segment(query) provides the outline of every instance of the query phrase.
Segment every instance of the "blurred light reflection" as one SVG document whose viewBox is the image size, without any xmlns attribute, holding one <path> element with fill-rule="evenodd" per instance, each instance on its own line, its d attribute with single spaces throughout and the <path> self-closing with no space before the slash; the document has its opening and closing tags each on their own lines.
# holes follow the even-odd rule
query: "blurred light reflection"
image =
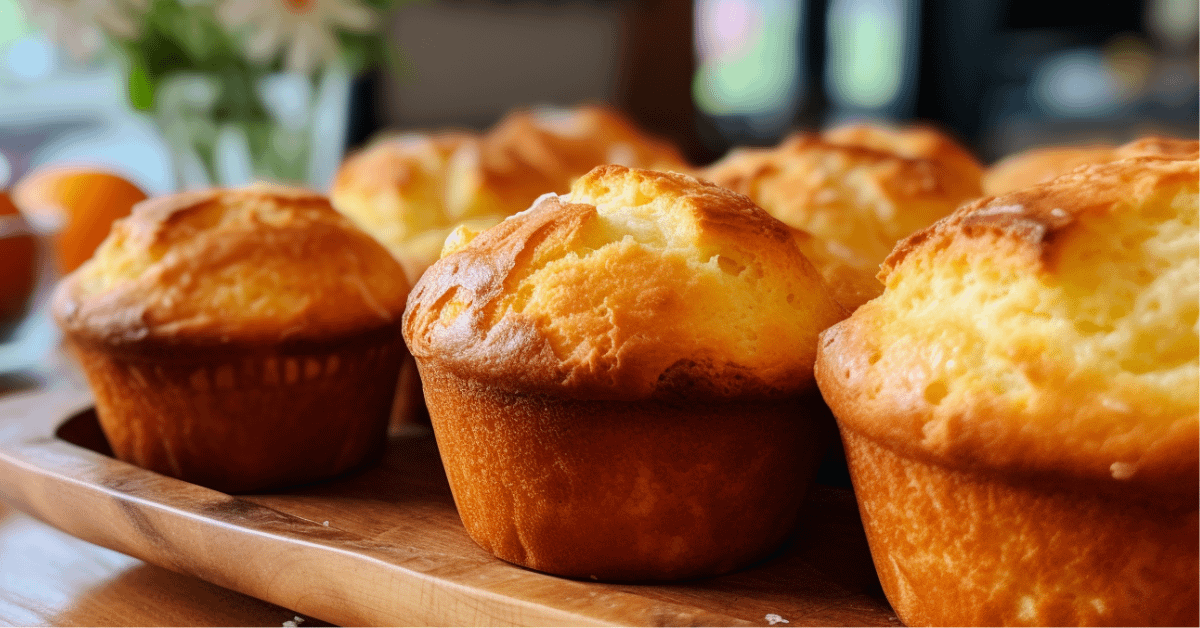
<svg viewBox="0 0 1200 628">
<path fill-rule="evenodd" d="M 782 133 L 789 125 L 802 94 L 804 68 L 800 67 L 799 54 L 800 18 L 804 3 L 784 0 L 696 0 L 695 5 L 695 37 L 698 65 L 693 87 L 693 96 L 699 109 L 710 116 L 740 118 L 755 135 L 770 137 Z"/>
<path fill-rule="evenodd" d="M 841 111 L 835 112 L 835 117 L 866 115 L 889 117 L 904 117 L 914 91 L 918 8 L 913 0 L 831 0 L 827 25 L 828 40 L 827 87 L 831 98 Z"/>
<path fill-rule="evenodd" d="M 1098 50 L 1082 49 L 1063 52 L 1047 60 L 1036 75 L 1034 93 L 1040 105 L 1050 112 L 1061 116 L 1097 116 L 1113 114 L 1119 105 L 1119 87 L 1116 79 L 1110 72 Z"/>
<path fill-rule="evenodd" d="M 19 38 L 9 46 L 5 59 L 8 72 L 16 79 L 27 82 L 42 80 L 49 76 L 54 69 L 56 62 L 55 49 L 49 40 L 43 36 L 32 35 Z"/>
</svg>

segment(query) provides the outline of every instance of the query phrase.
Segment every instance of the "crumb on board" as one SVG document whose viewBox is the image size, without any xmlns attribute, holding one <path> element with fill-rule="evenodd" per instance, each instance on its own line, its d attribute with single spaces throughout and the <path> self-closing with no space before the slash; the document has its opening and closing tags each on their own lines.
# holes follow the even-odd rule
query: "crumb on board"
<svg viewBox="0 0 1200 628">
<path fill-rule="evenodd" d="M 323 521 L 322 525 L 326 527 L 327 527 L 331 524 L 330 523 L 327 519 L 326 521 Z"/>
<path fill-rule="evenodd" d="M 282 623 L 283 628 L 297 628 L 305 621 L 303 617 L 298 616 L 294 616 L 293 620 L 289 620 Z"/>
<path fill-rule="evenodd" d="M 777 624 L 783 623 L 785 624 L 790 622 L 779 615 L 774 613 L 770 613 L 765 615 L 765 619 L 769 625 L 774 626 Z"/>
</svg>

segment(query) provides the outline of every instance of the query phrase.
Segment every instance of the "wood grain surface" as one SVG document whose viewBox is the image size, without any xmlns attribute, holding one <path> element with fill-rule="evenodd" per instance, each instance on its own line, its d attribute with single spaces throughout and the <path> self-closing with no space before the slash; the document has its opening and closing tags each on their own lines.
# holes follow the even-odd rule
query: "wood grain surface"
<svg viewBox="0 0 1200 628">
<path fill-rule="evenodd" d="M 191 577 L 170 571 L 72 537 L 0 502 L 0 626 L 277 626 L 298 616 L 295 612 Z M 302 618 L 304 628 L 324 625 L 309 618 Z"/>
<path fill-rule="evenodd" d="M 179 574 L 76 538 L 46 524 L 0 501 L 0 626 L 280 626 L 298 615 L 293 611 L 208 583 L 195 577 Z M 35 373 L 0 373 L 0 397 L 24 390 L 34 390 L 46 382 Z M 310 628 L 326 624 L 307 617 L 301 617 L 303 627 Z"/>
<path fill-rule="evenodd" d="M 80 539 L 213 584 L 213 605 L 230 589 L 326 622 L 349 625 L 768 625 L 768 613 L 780 616 L 789 625 L 899 625 L 880 591 L 850 491 L 818 486 L 809 494 L 801 522 L 789 543 L 773 557 L 753 567 L 723 577 L 666 585 L 606 584 L 568 580 L 527 570 L 496 559 L 472 543 L 458 519 L 431 434 L 418 428 L 393 437 L 384 460 L 372 469 L 336 480 L 267 495 L 231 496 L 145 471 L 108 457 L 86 390 L 64 384 L 0 399 L 0 498 Z M 145 565 L 130 578 L 157 578 L 166 571 Z M 59 617 L 31 617 L 27 622 L 16 616 L 14 623 L 72 623 Z M 180 623 L 224 623 L 216 613 L 201 621 Z M 131 560 L 112 553 L 102 560 Z"/>
</svg>

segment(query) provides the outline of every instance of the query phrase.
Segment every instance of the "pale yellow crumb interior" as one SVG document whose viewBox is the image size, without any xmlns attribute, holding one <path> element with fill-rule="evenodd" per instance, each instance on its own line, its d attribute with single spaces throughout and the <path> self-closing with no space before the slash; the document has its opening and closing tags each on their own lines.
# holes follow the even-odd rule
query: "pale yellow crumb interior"
<svg viewBox="0 0 1200 628">
<path fill-rule="evenodd" d="M 1081 435 L 1137 431 L 1139 421 L 1195 420 L 1200 396 L 1200 350 L 1198 314 L 1200 276 L 1196 181 L 1126 201 L 1110 210 L 1083 216 L 1057 240 L 1045 260 L 1046 272 L 1036 273 L 1002 255 L 979 253 L 982 249 L 917 250 L 889 275 L 885 295 L 864 307 L 878 312 L 879 337 L 900 339 L 899 345 L 918 348 L 931 370 L 924 395 L 929 404 L 959 406 L 981 397 L 996 396 L 1015 409 L 1046 408 L 1054 396 L 1063 397 L 1064 408 L 1097 403 L 1108 410 L 1104 420 L 1087 419 L 1072 427 Z M 872 368 L 893 368 L 884 354 Z M 1122 423 L 1125 430 L 1111 431 L 1111 423 Z M 1052 418 L 1070 422 L 1069 415 Z"/>
</svg>

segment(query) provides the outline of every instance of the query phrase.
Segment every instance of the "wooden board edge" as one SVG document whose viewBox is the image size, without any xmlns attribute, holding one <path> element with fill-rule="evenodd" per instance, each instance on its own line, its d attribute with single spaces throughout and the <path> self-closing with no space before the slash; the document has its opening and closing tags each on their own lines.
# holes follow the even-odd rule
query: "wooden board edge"
<svg viewBox="0 0 1200 628">
<path fill-rule="evenodd" d="M 550 606 L 463 585 L 402 566 L 403 558 L 378 543 L 244 500 L 140 469 L 55 438 L 54 430 L 63 419 L 88 407 L 91 395 L 74 388 L 60 387 L 0 400 L 0 416 L 19 416 L 18 425 L 0 425 L 0 497 L 40 520 L 78 538 L 329 622 L 344 625 L 623 625 L 640 624 L 749 625 L 739 618 L 660 603 L 646 615 L 616 612 L 612 618 Z M 127 466 L 129 481 L 106 484 L 97 478 L 96 466 Z M 609 591 L 605 600 L 618 603 L 626 597 L 632 608 L 647 606 L 642 597 Z M 167 503 L 152 488 L 166 484 L 189 505 Z M 586 589 L 590 584 L 564 580 L 573 588 Z"/>
</svg>

